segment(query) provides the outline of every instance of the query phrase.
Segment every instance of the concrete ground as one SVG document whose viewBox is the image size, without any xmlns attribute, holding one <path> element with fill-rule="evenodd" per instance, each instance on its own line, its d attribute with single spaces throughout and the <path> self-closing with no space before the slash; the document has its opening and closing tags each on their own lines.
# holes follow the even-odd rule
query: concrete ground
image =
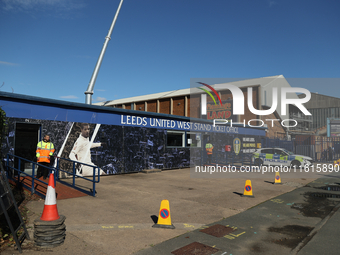
<svg viewBox="0 0 340 255">
<path fill-rule="evenodd" d="M 246 179 L 204 179 L 190 178 L 190 169 L 179 169 L 147 174 L 141 173 L 102 177 L 97 187 L 97 197 L 88 196 L 61 200 L 57 201 L 59 214 L 66 216 L 66 238 L 64 244 L 54 248 L 46 249 L 34 247 L 29 240 L 25 241 L 23 248 L 23 254 L 43 254 L 50 252 L 63 255 L 68 254 L 116 254 L 128 255 L 146 249 L 164 241 L 168 240 L 206 225 L 240 213 L 263 202 L 293 190 L 315 180 L 303 178 L 295 179 L 286 179 L 281 175 L 284 185 L 273 185 L 274 174 L 268 173 L 256 178 L 251 179 L 255 198 L 240 197 L 243 192 Z M 152 228 L 153 222 L 151 216 L 158 215 L 162 199 L 168 199 L 170 203 L 171 220 L 176 229 L 164 229 Z M 41 215 L 44 205 L 44 200 L 32 201 L 28 204 L 30 223 L 28 227 L 33 240 L 33 221 Z M 20 254 L 16 249 L 10 247 L 1 254 Z M 91 188 L 90 185 L 81 180 L 77 180 L 77 184 Z"/>
<path fill-rule="evenodd" d="M 339 254 L 340 245 L 337 240 L 338 236 L 339 211 L 340 203 L 339 184 L 340 178 L 320 178 L 307 185 L 276 197 L 238 214 L 202 227 L 198 229 L 135 253 L 137 255 L 187 255 L 191 254 L 218 255 L 244 254 L 251 255 L 260 254 L 264 255 L 309 254 Z"/>
</svg>

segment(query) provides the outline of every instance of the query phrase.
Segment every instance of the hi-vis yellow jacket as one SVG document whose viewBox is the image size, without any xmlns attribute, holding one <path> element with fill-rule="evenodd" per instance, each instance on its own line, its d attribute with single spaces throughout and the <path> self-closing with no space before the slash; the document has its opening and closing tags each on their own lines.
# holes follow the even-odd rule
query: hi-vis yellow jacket
<svg viewBox="0 0 340 255">
<path fill-rule="evenodd" d="M 213 146 L 211 143 L 207 143 L 205 147 L 206 149 L 207 154 L 209 155 L 213 153 L 214 152 L 212 152 L 214 147 Z"/>
<path fill-rule="evenodd" d="M 45 162 L 50 163 L 49 155 L 50 156 L 52 156 L 55 150 L 54 147 L 53 143 L 49 142 L 40 141 L 37 145 L 36 156 L 38 159 L 39 157 L 38 162 Z"/>
</svg>

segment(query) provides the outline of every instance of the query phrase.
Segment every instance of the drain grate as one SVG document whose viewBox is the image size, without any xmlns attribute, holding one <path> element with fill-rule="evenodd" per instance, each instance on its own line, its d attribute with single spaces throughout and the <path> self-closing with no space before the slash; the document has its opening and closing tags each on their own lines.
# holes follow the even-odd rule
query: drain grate
<svg viewBox="0 0 340 255">
<path fill-rule="evenodd" d="M 323 198 L 340 198 L 340 194 L 323 193 L 322 193 L 310 193 L 310 196 L 314 197 Z"/>
<path fill-rule="evenodd" d="M 200 232 L 201 232 L 217 237 L 222 237 L 229 234 L 230 233 L 235 231 L 235 229 L 218 224 L 212 226 L 211 227 L 200 230 Z"/>
<path fill-rule="evenodd" d="M 194 242 L 190 244 L 176 250 L 172 252 L 171 253 L 175 255 L 211 255 L 219 251 L 218 249 L 208 246 L 198 242 Z"/>
<path fill-rule="evenodd" d="M 340 187 L 338 186 L 323 186 L 325 187 L 320 187 L 320 189 L 322 189 L 330 191 L 340 191 Z"/>
</svg>

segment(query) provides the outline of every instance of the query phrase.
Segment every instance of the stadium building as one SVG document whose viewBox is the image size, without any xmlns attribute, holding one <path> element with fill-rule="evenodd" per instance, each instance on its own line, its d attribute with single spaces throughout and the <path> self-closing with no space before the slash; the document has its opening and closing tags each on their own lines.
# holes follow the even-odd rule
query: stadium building
<svg viewBox="0 0 340 255">
<path fill-rule="evenodd" d="M 281 88 L 289 88 L 291 87 L 287 81 L 282 75 L 268 77 L 244 80 L 221 84 L 210 84 L 217 92 L 222 101 L 222 107 L 214 107 L 212 97 L 207 97 L 207 116 L 203 117 L 201 113 L 202 99 L 201 95 L 202 91 L 195 88 L 185 89 L 152 94 L 97 103 L 97 105 L 122 109 L 130 109 L 132 110 L 167 114 L 187 117 L 192 118 L 219 119 L 231 119 L 235 122 L 248 124 L 249 121 L 254 119 L 263 121 L 264 125 L 267 129 L 266 136 L 270 138 L 287 138 L 290 128 L 294 123 L 285 120 L 291 119 L 299 115 L 294 112 L 300 110 L 293 105 L 286 105 L 286 115 L 281 114 L 281 104 L 277 105 L 276 111 L 271 114 L 262 116 L 254 114 L 248 109 L 248 88 L 252 88 L 252 102 L 255 109 L 262 110 L 268 110 L 272 106 L 273 100 L 273 88 L 277 88 L 279 98 Z M 244 115 L 233 115 L 233 95 L 230 90 L 225 88 L 229 83 L 241 89 L 244 97 Z M 306 121 L 309 126 L 310 118 L 300 116 L 297 120 L 297 129 L 307 126 Z M 290 93 L 288 98 L 295 99 L 299 99 L 298 95 L 294 93 Z M 284 120 L 286 128 L 280 123 Z M 274 119 L 277 121 L 265 121 L 268 119 Z M 254 121 L 249 124 L 255 125 Z M 256 125 L 260 125 L 258 121 Z"/>
<path fill-rule="evenodd" d="M 253 128 L 240 126 L 213 127 L 211 120 L 207 120 L 169 114 L 82 104 L 16 94 L 0 92 L 0 106 L 5 111 L 7 118 L 7 129 L 2 149 L 3 160 L 6 160 L 6 155 L 11 154 L 35 162 L 36 146 L 45 134 L 49 134 L 56 150 L 56 156 L 66 160 L 60 164 L 60 168 L 66 171 L 72 172 L 72 164 L 68 160 L 77 140 L 82 134 L 82 124 L 89 124 L 91 131 L 88 146 L 88 151 L 91 155 L 91 163 L 101 169 L 107 174 L 115 174 L 139 172 L 145 169 L 169 169 L 186 167 L 197 164 L 203 164 L 206 158 L 205 145 L 207 141 L 214 141 L 214 155 L 224 157 L 226 145 L 238 155 L 251 154 L 261 144 L 266 132 L 264 127 Z M 29 169 L 31 162 L 21 164 L 22 169 Z M 92 148 L 92 144 L 96 144 L 96 148 Z"/>
</svg>

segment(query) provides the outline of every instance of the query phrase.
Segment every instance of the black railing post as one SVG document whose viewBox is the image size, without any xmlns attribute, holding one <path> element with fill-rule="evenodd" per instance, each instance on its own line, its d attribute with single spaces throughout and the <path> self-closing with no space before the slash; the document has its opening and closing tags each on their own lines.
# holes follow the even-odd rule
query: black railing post
<svg viewBox="0 0 340 255">
<path fill-rule="evenodd" d="M 35 173 L 35 169 L 36 163 L 33 163 L 32 166 L 32 181 L 31 190 L 31 194 L 34 194 L 35 192 L 34 187 Z"/>
<path fill-rule="evenodd" d="M 75 162 L 73 162 L 73 186 L 75 186 Z"/>
<path fill-rule="evenodd" d="M 92 195 L 95 196 L 95 176 L 96 178 L 95 171 L 96 167 L 93 167 L 93 172 L 94 170 L 93 177 L 93 184 Z M 99 182 L 99 177 L 100 173 L 99 170 L 99 166 L 98 169 L 98 180 Z"/>
<path fill-rule="evenodd" d="M 17 170 L 18 176 L 18 183 L 20 181 L 20 177 L 21 165 L 21 160 L 22 159 L 18 158 L 18 172 Z"/>
</svg>

